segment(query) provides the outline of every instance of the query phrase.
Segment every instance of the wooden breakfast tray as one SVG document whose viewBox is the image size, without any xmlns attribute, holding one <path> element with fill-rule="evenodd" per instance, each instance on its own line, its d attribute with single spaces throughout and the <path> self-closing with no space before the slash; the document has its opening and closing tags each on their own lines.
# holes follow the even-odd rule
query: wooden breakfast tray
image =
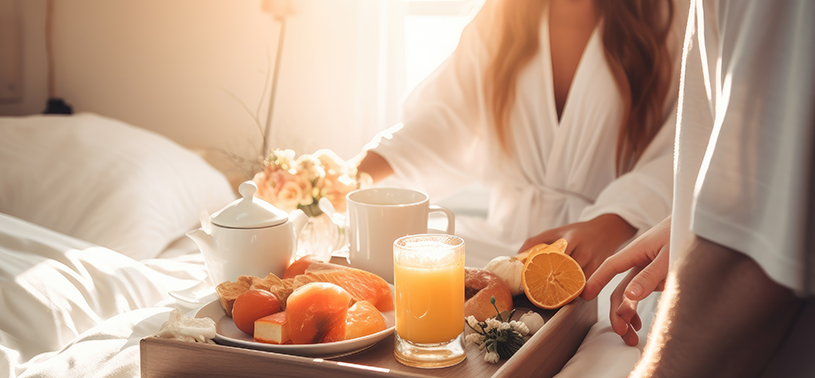
<svg viewBox="0 0 815 378">
<path fill-rule="evenodd" d="M 547 322 L 511 359 L 492 364 L 483 361 L 484 352 L 473 346 L 468 346 L 466 359 L 458 365 L 439 369 L 424 369 L 408 367 L 397 362 L 393 356 L 393 337 L 389 337 L 358 353 L 334 359 L 319 359 L 219 345 L 195 343 L 151 337 L 142 339 L 140 343 L 141 373 L 142 378 L 175 377 L 288 377 L 295 378 L 316 376 L 357 378 L 372 377 L 464 377 L 468 378 L 505 377 L 517 378 L 531 376 L 550 377 L 558 373 L 576 351 L 590 328 L 597 320 L 597 307 L 596 300 L 588 302 L 578 298 L 573 302 L 556 311 L 541 310 L 532 305 L 523 295 L 515 298 L 516 318 L 530 310 L 539 312 Z"/>
</svg>

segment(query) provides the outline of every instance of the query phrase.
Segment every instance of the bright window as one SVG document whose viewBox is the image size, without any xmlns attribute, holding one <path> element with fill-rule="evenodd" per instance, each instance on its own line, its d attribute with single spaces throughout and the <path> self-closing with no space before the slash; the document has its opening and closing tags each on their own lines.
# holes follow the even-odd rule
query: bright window
<svg viewBox="0 0 815 378">
<path fill-rule="evenodd" d="M 469 19 L 472 12 L 483 3 L 483 0 L 408 0 L 408 9 L 405 21 L 405 77 L 406 91 L 410 91 L 445 60 L 453 52 L 457 45 L 462 31 Z"/>
<path fill-rule="evenodd" d="M 409 92 L 443 62 L 455 49 L 458 44 L 461 33 L 475 11 L 479 9 L 485 0 L 408 0 L 408 9 L 404 24 L 405 40 L 405 89 Z M 436 203 L 446 206 L 459 215 L 480 216 L 486 218 L 490 192 L 479 183 L 466 188 L 455 194 L 443 199 L 435 199 Z"/>
</svg>

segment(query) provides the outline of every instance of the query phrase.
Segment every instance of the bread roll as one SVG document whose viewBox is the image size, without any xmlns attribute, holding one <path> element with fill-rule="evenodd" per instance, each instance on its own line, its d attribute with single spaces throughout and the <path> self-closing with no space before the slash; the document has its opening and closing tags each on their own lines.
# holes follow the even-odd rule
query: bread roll
<svg viewBox="0 0 815 378">
<path fill-rule="evenodd" d="M 465 317 L 472 315 L 479 321 L 483 321 L 491 317 L 495 317 L 497 313 L 495 308 L 502 312 L 511 310 L 513 307 L 513 303 L 511 291 L 505 281 L 493 273 L 484 269 L 474 268 L 465 268 L 465 304 L 464 313 Z M 495 307 L 492 304 L 490 299 L 495 296 Z"/>
</svg>

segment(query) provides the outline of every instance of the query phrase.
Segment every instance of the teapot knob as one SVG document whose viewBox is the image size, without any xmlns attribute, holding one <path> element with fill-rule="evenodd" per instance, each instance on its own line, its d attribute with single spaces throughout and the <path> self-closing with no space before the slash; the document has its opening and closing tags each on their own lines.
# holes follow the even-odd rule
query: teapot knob
<svg viewBox="0 0 815 378">
<path fill-rule="evenodd" d="M 211 220 L 214 225 L 230 228 L 262 228 L 275 226 L 287 222 L 288 218 L 288 214 L 284 211 L 276 208 L 272 205 L 264 200 L 254 196 L 258 191 L 258 187 L 256 183 L 250 180 L 241 183 L 237 189 L 242 198 L 237 199 L 213 215 Z"/>
<path fill-rule="evenodd" d="M 252 201 L 254 196 L 258 189 L 255 182 L 251 180 L 247 180 L 239 185 L 239 192 L 241 196 L 242 196 L 244 200 Z"/>
</svg>

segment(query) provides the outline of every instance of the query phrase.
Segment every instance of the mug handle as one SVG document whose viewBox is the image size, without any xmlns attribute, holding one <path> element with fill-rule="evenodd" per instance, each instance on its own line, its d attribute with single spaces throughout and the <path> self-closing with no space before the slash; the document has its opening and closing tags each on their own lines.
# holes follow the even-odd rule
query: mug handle
<svg viewBox="0 0 815 378">
<path fill-rule="evenodd" d="M 430 205 L 429 207 L 428 214 L 435 212 L 440 212 L 444 213 L 447 219 L 447 226 L 446 233 L 450 235 L 455 234 L 455 217 L 453 212 L 447 208 L 442 206 L 436 205 Z"/>
</svg>

